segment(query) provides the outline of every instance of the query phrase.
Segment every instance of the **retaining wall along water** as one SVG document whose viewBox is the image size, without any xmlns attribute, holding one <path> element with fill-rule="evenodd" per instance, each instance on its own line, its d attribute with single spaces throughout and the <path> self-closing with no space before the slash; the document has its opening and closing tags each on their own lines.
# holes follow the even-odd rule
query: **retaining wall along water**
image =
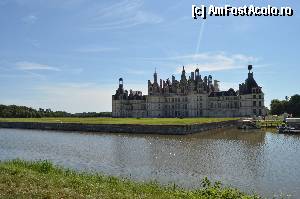
<svg viewBox="0 0 300 199">
<path fill-rule="evenodd" d="M 30 129 L 48 130 L 67 131 L 91 132 L 114 133 L 123 133 L 146 134 L 152 134 L 175 135 L 183 135 L 201 132 L 204 131 L 233 126 L 237 126 L 237 119 L 232 121 L 228 121 L 208 123 L 199 124 L 183 125 L 150 125 L 128 124 L 93 124 L 71 123 L 50 123 L 28 122 L 0 122 L 0 128 Z"/>
</svg>

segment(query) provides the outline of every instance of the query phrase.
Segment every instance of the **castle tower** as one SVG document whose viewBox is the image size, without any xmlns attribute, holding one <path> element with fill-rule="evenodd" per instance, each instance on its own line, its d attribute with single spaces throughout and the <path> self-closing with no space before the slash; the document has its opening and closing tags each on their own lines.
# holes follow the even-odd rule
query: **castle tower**
<svg viewBox="0 0 300 199">
<path fill-rule="evenodd" d="M 253 69 L 252 65 L 248 65 L 248 77 L 245 81 L 245 82 L 239 85 L 240 105 L 240 115 L 245 116 L 259 116 L 267 114 L 265 108 L 264 103 L 264 93 L 262 92 L 262 88 L 258 85 L 254 77 L 252 70 Z"/>
</svg>

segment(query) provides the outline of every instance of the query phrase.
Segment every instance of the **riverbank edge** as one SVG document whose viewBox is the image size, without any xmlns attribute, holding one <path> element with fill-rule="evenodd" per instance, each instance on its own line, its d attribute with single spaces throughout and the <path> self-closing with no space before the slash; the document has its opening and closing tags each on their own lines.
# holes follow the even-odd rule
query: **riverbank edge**
<svg viewBox="0 0 300 199">
<path fill-rule="evenodd" d="M 48 161 L 35 161 L 11 160 L 9 161 L 0 161 L 0 197 L 9 198 L 254 198 L 259 198 L 259 196 L 246 194 L 236 189 L 222 186 L 219 182 L 213 184 L 206 177 L 202 182 L 203 187 L 195 190 L 186 190 L 175 185 L 164 186 L 154 182 L 136 182 L 129 179 L 115 177 L 104 175 L 100 173 L 82 172 L 56 166 Z"/>
<path fill-rule="evenodd" d="M 145 134 L 150 134 L 173 135 L 184 135 L 202 132 L 205 131 L 223 128 L 237 126 L 239 120 L 229 120 L 231 121 L 226 121 L 207 123 L 198 124 L 180 125 L 154 125 L 132 124 L 95 124 L 73 123 L 53 123 L 31 122 L 0 122 L 0 128 L 26 129 L 46 130 L 65 131 L 91 132 L 95 133 L 99 132 L 104 133 L 122 133 Z"/>
</svg>

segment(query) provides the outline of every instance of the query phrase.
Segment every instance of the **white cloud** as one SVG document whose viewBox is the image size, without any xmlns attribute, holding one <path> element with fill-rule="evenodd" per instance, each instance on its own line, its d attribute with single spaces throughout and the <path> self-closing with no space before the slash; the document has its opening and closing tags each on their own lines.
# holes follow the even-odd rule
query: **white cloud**
<svg viewBox="0 0 300 199">
<path fill-rule="evenodd" d="M 144 11 L 139 11 L 137 12 L 136 12 L 134 20 L 137 22 L 135 23 L 141 24 L 145 23 L 152 24 L 157 24 L 162 22 L 164 20 L 161 17 L 153 13 L 148 12 Z"/>
<path fill-rule="evenodd" d="M 241 54 L 230 54 L 222 52 L 216 52 L 212 53 L 202 53 L 179 56 L 163 58 L 163 60 L 167 60 L 172 61 L 178 63 L 176 64 L 184 65 L 187 72 L 189 72 L 193 71 L 197 68 L 199 68 L 200 72 L 217 71 L 228 70 L 242 68 L 246 67 L 248 64 L 252 64 L 257 63 L 258 59 L 252 56 L 249 56 Z M 182 70 L 182 66 L 176 68 L 176 73 L 180 73 Z"/>
<path fill-rule="evenodd" d="M 37 16 L 36 16 L 32 14 L 27 16 L 26 16 L 22 18 L 22 21 L 25 23 L 29 24 L 33 24 L 38 20 Z"/>
<path fill-rule="evenodd" d="M 43 64 L 31 62 L 23 61 L 16 63 L 16 67 L 21 70 L 27 71 L 40 70 L 58 71 L 59 71 L 61 70 L 57 67 L 55 67 Z"/>
<path fill-rule="evenodd" d="M 72 20 L 77 22 L 76 26 L 83 30 L 93 31 L 102 30 L 109 30 L 129 28 L 135 26 L 145 24 L 157 24 L 162 22 L 163 18 L 159 15 L 148 9 L 144 7 L 145 0 L 132 0 L 110 1 L 97 1 L 75 0 L 63 0 L 65 1 L 57 0 L 46 1 L 36 0 L 14 0 L 18 5 L 25 6 L 29 6 L 46 7 L 60 9 L 66 9 L 71 10 L 76 9 L 76 15 L 73 15 L 74 19 Z M 35 23 L 38 19 L 37 15 L 32 14 L 22 18 L 22 21 L 26 23 L 31 24 Z"/>
<path fill-rule="evenodd" d="M 91 9 L 90 12 L 91 12 L 90 17 L 91 21 L 86 29 L 89 30 L 106 30 L 119 29 L 128 28 L 139 25 L 144 24 L 157 24 L 163 21 L 162 17 L 154 13 L 147 11 L 143 9 L 143 0 L 125 0 L 114 4 L 110 4 L 106 7 L 102 5 L 100 8 Z"/>
<path fill-rule="evenodd" d="M 174 56 L 167 57 L 147 58 L 138 58 L 140 59 L 149 62 L 157 64 L 160 66 L 165 66 L 171 68 L 176 67 L 174 72 L 178 74 L 182 72 L 182 67 L 184 64 L 186 72 L 189 72 L 193 71 L 197 68 L 199 68 L 200 72 L 220 71 L 238 69 L 247 67 L 247 65 L 252 64 L 256 67 L 263 67 L 269 65 L 258 63 L 259 59 L 255 57 L 242 54 L 233 54 L 222 52 L 207 52 L 209 53 L 204 53 L 190 54 Z"/>
</svg>

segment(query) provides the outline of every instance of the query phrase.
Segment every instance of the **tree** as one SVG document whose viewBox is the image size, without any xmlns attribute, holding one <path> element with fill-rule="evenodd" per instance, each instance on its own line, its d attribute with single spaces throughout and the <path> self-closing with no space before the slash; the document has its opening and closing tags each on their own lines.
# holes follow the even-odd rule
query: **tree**
<svg viewBox="0 0 300 199">
<path fill-rule="evenodd" d="M 292 96 L 289 101 L 287 111 L 292 114 L 293 114 L 294 117 L 300 117 L 300 95 L 297 94 L 297 95 Z"/>
<path fill-rule="evenodd" d="M 275 115 L 279 115 L 284 113 L 284 109 L 283 105 L 280 100 L 276 99 L 275 99 L 271 101 L 271 114 Z"/>
<path fill-rule="evenodd" d="M 300 117 L 300 95 L 297 94 L 290 97 L 291 98 L 286 97 L 285 100 L 279 101 L 281 100 L 276 99 L 272 100 L 271 103 L 271 114 L 278 115 L 282 114 L 286 112 L 293 115 L 293 117 Z"/>
<path fill-rule="evenodd" d="M 24 106 L 8 105 L 10 106 L 2 105 L 0 103 L 0 117 L 7 118 L 30 118 L 51 117 L 111 117 L 111 112 L 104 112 L 96 113 L 98 112 L 79 113 L 73 114 L 63 111 L 55 111 L 55 112 L 50 109 L 45 109 L 39 108 L 38 110 Z"/>
</svg>

